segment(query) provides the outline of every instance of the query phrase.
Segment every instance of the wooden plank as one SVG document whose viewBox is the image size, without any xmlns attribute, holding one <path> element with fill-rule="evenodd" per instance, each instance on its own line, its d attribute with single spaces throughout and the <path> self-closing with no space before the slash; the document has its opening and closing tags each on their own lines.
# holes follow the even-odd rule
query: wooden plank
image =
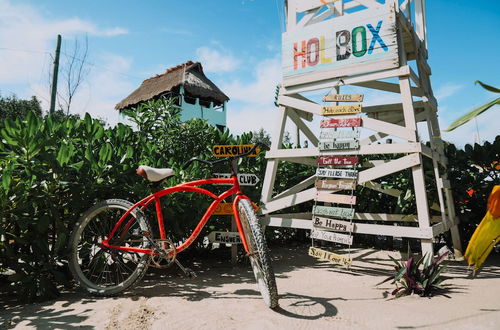
<svg viewBox="0 0 500 330">
<path fill-rule="evenodd" d="M 229 232 L 217 231 L 213 231 L 207 236 L 209 241 L 212 242 L 216 243 L 235 244 L 241 244 L 241 238 L 239 234 L 239 232 Z"/>
<path fill-rule="evenodd" d="M 304 189 L 308 187 L 315 182 L 316 179 L 316 175 L 312 175 L 290 188 L 280 193 L 274 197 L 273 196 L 273 200 L 281 198 L 303 190 Z"/>
<path fill-rule="evenodd" d="M 306 137 L 314 146 L 317 146 L 318 142 L 318 140 L 315 133 L 311 131 L 311 129 L 304 123 L 299 115 L 296 111 L 299 111 L 295 109 L 289 109 L 288 114 L 289 118 L 295 123 L 297 127 Z"/>
<path fill-rule="evenodd" d="M 335 2 L 340 0 L 312 0 L 306 1 L 300 0 L 298 1 L 292 1 L 294 2 L 289 5 L 294 6 L 289 8 L 289 10 L 294 10 L 297 12 L 301 12 L 310 11 L 329 4 L 333 4 Z"/>
<path fill-rule="evenodd" d="M 363 184 L 364 186 L 373 190 L 378 191 L 385 194 L 395 197 L 399 197 L 402 193 L 403 192 L 397 189 L 384 189 L 382 185 L 378 183 L 372 181 L 368 181 Z"/>
<path fill-rule="evenodd" d="M 363 118 L 363 127 L 369 129 L 392 136 L 398 137 L 412 142 L 416 142 L 416 135 L 414 130 L 399 125 L 393 124 L 383 121 L 371 118 Z"/>
<path fill-rule="evenodd" d="M 321 166 L 326 166 L 330 165 L 335 166 L 354 166 L 358 164 L 360 159 L 356 156 L 322 156 L 317 158 L 317 164 Z"/>
<path fill-rule="evenodd" d="M 410 153 L 421 152 L 421 143 L 417 142 L 413 142 L 409 143 L 378 144 L 366 145 L 361 145 L 359 150 L 349 151 L 333 151 L 324 153 L 327 155 L 356 155 L 360 154 L 364 155 L 383 154 L 389 154 Z M 291 158 L 304 157 L 317 157 L 321 155 L 317 148 L 300 148 L 298 149 L 282 149 L 267 151 L 266 156 L 267 159 Z"/>
<path fill-rule="evenodd" d="M 309 189 L 295 193 L 289 195 L 285 197 L 277 199 L 273 199 L 273 200 L 264 204 L 262 211 L 263 214 L 267 214 L 276 211 L 312 200 L 315 198 L 317 192 L 315 188 L 309 188 Z"/>
<path fill-rule="evenodd" d="M 335 115 L 339 115 L 356 114 L 361 113 L 362 108 L 361 104 L 357 104 L 355 105 L 350 105 L 328 106 L 323 106 L 321 110 L 321 115 L 326 116 Z"/>
<path fill-rule="evenodd" d="M 283 86 L 289 86 L 318 81 L 331 78 L 398 67 L 399 63 L 398 47 L 395 21 L 397 16 L 385 6 L 378 6 L 369 10 L 365 10 L 306 26 L 302 28 L 289 30 L 283 34 L 282 51 L 283 77 Z M 367 25 L 378 27 L 374 35 L 367 33 L 363 34 L 360 28 L 352 34 L 353 29 L 361 26 L 368 33 Z M 361 0 L 373 3 L 378 3 L 372 0 Z M 325 33 L 325 31 L 335 31 L 332 33 Z"/>
<path fill-rule="evenodd" d="M 318 259 L 327 261 L 343 266 L 350 267 L 352 264 L 352 258 L 350 258 L 340 255 L 314 247 L 310 247 L 308 253 L 309 255 Z"/>
<path fill-rule="evenodd" d="M 352 205 L 356 205 L 356 196 L 346 195 L 341 194 L 319 193 L 318 192 L 316 199 L 319 202 L 334 203 Z"/>
<path fill-rule="evenodd" d="M 337 243 L 349 245 L 352 245 L 353 237 L 352 235 L 341 234 L 334 232 L 329 231 L 325 231 L 314 228 L 312 228 L 311 233 L 311 235 L 310 233 L 312 239 L 318 239 L 332 242 Z"/>
<path fill-rule="evenodd" d="M 352 232 L 354 229 L 355 224 L 351 222 L 321 217 L 313 217 L 312 222 L 313 220 L 313 226 L 325 229 L 334 230 L 332 231 L 348 232 Z"/>
<path fill-rule="evenodd" d="M 285 95 L 295 95 L 298 93 L 304 93 L 309 91 L 313 91 L 325 88 L 329 88 L 330 89 L 340 85 L 355 85 L 359 83 L 391 78 L 409 74 L 409 67 L 406 65 L 395 68 L 380 68 L 379 71 L 367 73 L 353 73 L 352 75 L 332 78 L 326 78 L 320 82 L 303 83 L 303 84 L 295 86 L 282 86 Z"/>
<path fill-rule="evenodd" d="M 348 118 L 334 118 L 321 120 L 320 124 L 320 128 L 332 128 L 351 127 L 358 127 L 362 125 L 362 121 L 361 117 L 350 117 Z"/>
<path fill-rule="evenodd" d="M 252 144 L 248 144 L 246 145 L 213 145 L 212 150 L 213 156 L 218 157 L 226 157 L 235 156 L 243 154 L 247 152 L 252 148 L 255 146 Z M 260 152 L 260 148 L 257 148 L 256 150 L 246 157 L 256 157 L 256 155 Z"/>
<path fill-rule="evenodd" d="M 344 219 L 351 219 L 354 217 L 355 211 L 353 208 L 331 207 L 329 206 L 314 205 L 316 206 L 313 206 L 313 214 L 316 215 L 323 215 L 323 216 L 339 218 Z"/>
<path fill-rule="evenodd" d="M 359 139 L 360 135 L 360 130 L 358 129 L 346 129 L 326 128 L 328 129 L 323 129 L 320 131 L 319 138 L 320 140 L 335 139 Z"/>
<path fill-rule="evenodd" d="M 359 149 L 360 144 L 358 140 L 336 140 L 332 141 L 320 141 L 318 144 L 319 151 L 345 150 Z"/>
<path fill-rule="evenodd" d="M 311 101 L 309 101 L 303 100 L 288 96 L 282 95 L 281 94 L 278 98 L 278 104 L 282 105 L 286 107 L 297 109 L 308 112 L 313 114 L 320 115 L 322 106 L 318 104 Z"/>
<path fill-rule="evenodd" d="M 323 97 L 323 102 L 363 102 L 364 96 L 363 94 L 328 94 Z"/>
<path fill-rule="evenodd" d="M 318 168 L 316 171 L 316 176 L 319 177 L 339 178 L 346 179 L 356 179 L 358 176 L 358 171 L 356 170 L 334 169 Z"/>
<path fill-rule="evenodd" d="M 420 158 L 418 153 L 414 153 L 397 159 L 381 165 L 359 172 L 359 183 L 363 183 L 369 181 L 397 172 L 401 171 L 408 168 L 421 164 Z"/>
<path fill-rule="evenodd" d="M 349 180 L 343 179 L 345 180 L 316 180 L 315 185 L 316 189 L 321 190 L 328 190 L 332 191 L 345 190 L 352 190 L 356 189 L 356 181 L 354 180 Z"/>
</svg>

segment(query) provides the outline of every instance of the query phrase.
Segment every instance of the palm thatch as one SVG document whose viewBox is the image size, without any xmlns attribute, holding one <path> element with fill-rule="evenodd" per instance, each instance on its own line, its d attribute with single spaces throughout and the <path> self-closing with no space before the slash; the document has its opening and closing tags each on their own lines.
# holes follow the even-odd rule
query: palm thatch
<svg viewBox="0 0 500 330">
<path fill-rule="evenodd" d="M 167 94 L 175 94 L 179 92 L 179 87 L 183 85 L 185 95 L 192 98 L 199 98 L 204 103 L 213 102 L 215 106 L 221 105 L 229 99 L 214 83 L 205 76 L 201 63 L 189 61 L 168 69 L 164 74 L 157 75 L 144 81 L 141 86 L 116 105 L 114 109 L 121 110 L 129 108 L 133 108 L 142 102 L 158 98 Z"/>
</svg>

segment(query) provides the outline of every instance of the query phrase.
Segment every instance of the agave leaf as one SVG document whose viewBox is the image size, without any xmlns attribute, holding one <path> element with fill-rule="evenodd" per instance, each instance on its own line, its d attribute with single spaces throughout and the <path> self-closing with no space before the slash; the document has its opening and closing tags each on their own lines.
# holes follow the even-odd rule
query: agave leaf
<svg viewBox="0 0 500 330">
<path fill-rule="evenodd" d="M 394 279 L 396 277 L 394 276 L 390 276 L 388 277 L 382 281 L 376 284 L 375 286 L 377 286 L 387 282 Z"/>
<path fill-rule="evenodd" d="M 407 271 L 408 269 L 404 267 L 402 267 L 394 277 L 395 282 L 396 281 L 400 281 L 403 276 L 407 275 Z"/>
<path fill-rule="evenodd" d="M 492 92 L 496 93 L 500 93 L 500 89 L 494 87 L 489 85 L 485 84 L 478 80 L 477 81 L 476 79 L 475 84 L 479 84 L 478 83 L 485 89 Z"/>
<path fill-rule="evenodd" d="M 495 105 L 499 105 L 500 103 L 500 98 L 491 101 L 473 110 L 462 116 L 453 122 L 448 128 L 443 131 L 448 132 L 449 132 L 463 125 Z"/>
<path fill-rule="evenodd" d="M 389 254 L 389 258 L 399 267 L 397 268 L 402 268 L 402 264 L 397 260 L 391 256 Z"/>
</svg>

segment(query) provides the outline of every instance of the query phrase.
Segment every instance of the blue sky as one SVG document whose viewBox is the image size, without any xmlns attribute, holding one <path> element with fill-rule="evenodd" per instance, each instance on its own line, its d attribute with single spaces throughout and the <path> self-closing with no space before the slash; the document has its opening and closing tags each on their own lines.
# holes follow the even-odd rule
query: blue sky
<svg viewBox="0 0 500 330">
<path fill-rule="evenodd" d="M 88 36 L 90 73 L 74 102 L 73 111 L 79 113 L 89 112 L 112 123 L 119 119 L 113 106 L 136 88 L 144 79 L 163 72 L 168 68 L 189 60 L 201 61 L 207 75 L 232 99 L 229 103 L 228 125 L 235 134 L 263 127 L 271 132 L 276 112 L 273 104 L 274 88 L 281 76 L 280 55 L 283 5 L 281 0 L 260 0 L 176 1 L 172 0 L 128 1 L 68 1 L 0 0 L 0 93 L 5 96 L 13 93 L 22 98 L 37 95 L 46 107 L 49 91 L 49 72 L 57 34 L 61 33 L 68 47 L 75 37 Z M 442 128 L 461 115 L 474 107 L 493 99 L 494 95 L 473 84 L 476 79 L 500 87 L 499 44 L 500 1 L 427 0 L 427 24 L 429 51 L 429 63 L 433 71 L 432 84 L 440 106 L 439 116 Z M 492 140 L 499 132 L 498 106 L 477 119 L 481 140 Z M 475 122 L 471 122 L 451 133 L 444 133 L 442 137 L 460 145 L 477 140 Z M 375 99 L 383 101 L 385 96 L 382 94 Z"/>
</svg>

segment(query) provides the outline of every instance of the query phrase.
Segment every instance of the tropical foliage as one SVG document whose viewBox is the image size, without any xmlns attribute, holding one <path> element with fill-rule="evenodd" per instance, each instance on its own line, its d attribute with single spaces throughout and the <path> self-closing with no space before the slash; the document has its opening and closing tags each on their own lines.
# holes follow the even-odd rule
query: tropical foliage
<svg viewBox="0 0 500 330">
<path fill-rule="evenodd" d="M 489 109 L 495 105 L 500 105 L 500 97 L 499 97 L 477 108 L 472 110 L 466 114 L 462 116 L 456 120 L 446 129 L 443 131 L 448 132 L 452 131 L 468 122 L 472 119 L 478 116 Z M 474 83 L 479 84 L 485 89 L 491 92 L 496 93 L 500 93 L 500 89 L 494 87 L 483 83 L 481 81 L 477 81 Z"/>
<path fill-rule="evenodd" d="M 392 295 L 399 297 L 403 295 L 416 294 L 426 297 L 431 296 L 438 290 L 443 289 L 441 283 L 446 279 L 441 274 L 445 268 L 441 264 L 442 262 L 448 254 L 447 252 L 433 259 L 430 255 L 421 257 L 417 261 L 412 257 L 405 261 L 401 262 L 391 257 L 389 258 L 394 262 L 396 274 L 389 277 L 377 285 L 379 285 L 391 280 L 393 284 L 396 284 L 396 289 L 392 290 Z"/>
</svg>

